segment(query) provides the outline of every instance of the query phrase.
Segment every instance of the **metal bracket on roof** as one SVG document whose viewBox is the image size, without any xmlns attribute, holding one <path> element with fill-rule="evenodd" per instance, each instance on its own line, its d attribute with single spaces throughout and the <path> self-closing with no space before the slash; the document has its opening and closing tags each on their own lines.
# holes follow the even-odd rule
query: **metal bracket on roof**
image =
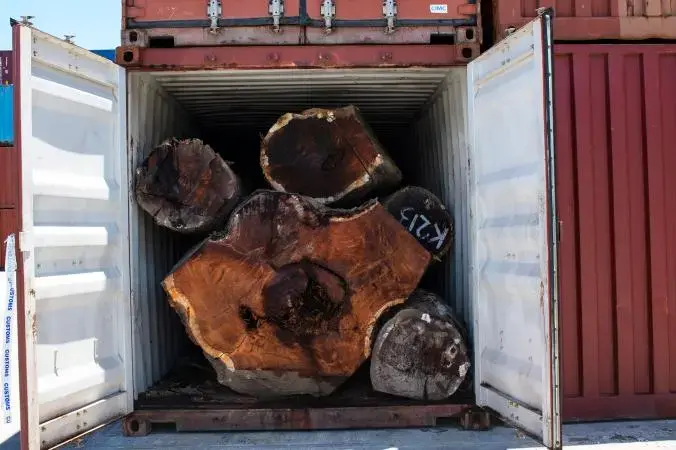
<svg viewBox="0 0 676 450">
<path fill-rule="evenodd" d="M 221 0 L 208 0 L 207 15 L 210 21 L 210 31 L 215 32 L 218 28 L 218 21 L 222 13 L 222 7 Z"/>
<path fill-rule="evenodd" d="M 328 35 L 332 30 L 332 20 L 335 16 L 336 12 L 335 0 L 323 0 L 321 6 L 320 12 L 324 19 L 325 23 L 325 31 Z"/>
<path fill-rule="evenodd" d="M 387 21 L 387 27 L 386 25 L 385 33 L 389 34 L 395 32 L 395 27 L 394 22 L 397 15 L 397 7 L 396 0 L 383 0 L 383 14 Z"/>
<path fill-rule="evenodd" d="M 280 20 L 284 13 L 284 0 L 269 0 L 269 13 L 273 19 L 273 32 L 281 32 L 280 24 Z"/>
</svg>

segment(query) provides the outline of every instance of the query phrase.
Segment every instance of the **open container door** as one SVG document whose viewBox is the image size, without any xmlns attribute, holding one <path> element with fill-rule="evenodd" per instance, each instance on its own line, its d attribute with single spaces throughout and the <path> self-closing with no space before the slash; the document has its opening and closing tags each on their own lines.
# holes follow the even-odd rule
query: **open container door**
<svg viewBox="0 0 676 450">
<path fill-rule="evenodd" d="M 23 296 L 20 330 L 24 330 L 25 344 L 20 351 L 20 362 L 24 376 L 22 390 L 22 440 L 31 449 L 50 447 L 130 412 L 133 406 L 131 359 L 127 155 L 125 141 L 126 99 L 124 70 L 104 58 L 24 25 L 14 25 L 13 38 L 17 77 L 15 81 L 16 142 L 19 150 L 21 171 L 21 230 L 19 242 L 22 262 Z"/>
<path fill-rule="evenodd" d="M 554 189 L 554 160 L 553 137 L 551 12 L 546 10 L 536 19 L 514 33 L 468 65 L 469 124 L 471 173 L 470 178 L 470 196 L 472 243 L 472 309 L 474 321 L 475 386 L 478 405 L 492 409 L 504 419 L 540 439 L 549 448 L 559 448 L 561 443 L 558 354 L 558 309 L 556 271 L 556 244 L 557 228 Z"/>
</svg>

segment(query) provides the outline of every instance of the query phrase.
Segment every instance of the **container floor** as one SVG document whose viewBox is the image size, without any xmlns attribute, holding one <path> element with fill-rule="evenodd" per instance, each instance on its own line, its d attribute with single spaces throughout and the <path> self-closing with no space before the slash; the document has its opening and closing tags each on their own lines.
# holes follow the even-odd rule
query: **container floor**
<svg viewBox="0 0 676 450">
<path fill-rule="evenodd" d="M 157 430 L 145 437 L 123 437 L 121 423 L 116 422 L 78 439 L 74 440 L 62 447 L 69 449 L 150 449 L 177 450 L 181 449 L 306 450 L 310 449 L 333 450 L 443 450 L 469 450 L 542 449 L 536 442 L 513 429 L 505 427 L 496 427 L 488 431 L 466 431 L 448 427 L 398 430 L 365 430 L 298 432 L 240 432 L 218 433 L 180 433 L 169 431 Z M 676 421 L 648 421 L 642 422 L 613 422 L 566 425 L 563 430 L 565 447 L 577 450 L 589 449 L 598 450 L 671 449 L 676 448 Z"/>
<path fill-rule="evenodd" d="M 474 395 L 470 389 L 462 389 L 448 400 L 442 402 L 414 401 L 376 392 L 371 388 L 368 363 L 361 367 L 354 376 L 330 396 L 319 398 L 304 396 L 262 401 L 255 398 L 237 393 L 219 384 L 216 380 L 216 375 L 207 361 L 202 358 L 193 358 L 184 361 L 166 377 L 144 393 L 140 394 L 135 406 L 135 410 L 172 409 L 216 409 L 220 408 L 237 409 L 320 408 L 337 407 L 411 406 L 457 404 L 470 405 L 474 403 Z"/>
</svg>

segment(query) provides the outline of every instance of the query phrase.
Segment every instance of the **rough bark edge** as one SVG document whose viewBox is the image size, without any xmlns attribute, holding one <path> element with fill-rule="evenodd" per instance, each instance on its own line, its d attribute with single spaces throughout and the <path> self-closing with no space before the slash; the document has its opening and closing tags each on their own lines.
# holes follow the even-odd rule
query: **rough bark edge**
<svg viewBox="0 0 676 450">
<path fill-rule="evenodd" d="M 191 340 L 197 345 L 210 357 L 220 361 L 230 370 L 235 370 L 234 363 L 229 355 L 214 348 L 207 344 L 203 337 L 198 325 L 188 298 L 175 286 L 174 279 L 174 275 L 170 274 L 161 282 L 162 286 L 168 295 L 170 305 L 179 315 L 183 319 L 185 327 Z"/>
</svg>

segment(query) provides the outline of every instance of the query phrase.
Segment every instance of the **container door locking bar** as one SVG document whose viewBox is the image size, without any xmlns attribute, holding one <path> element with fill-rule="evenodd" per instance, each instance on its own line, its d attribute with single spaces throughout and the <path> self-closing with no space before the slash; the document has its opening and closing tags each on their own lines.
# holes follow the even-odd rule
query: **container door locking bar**
<svg viewBox="0 0 676 450">
<path fill-rule="evenodd" d="M 280 32 L 280 20 L 283 15 L 284 11 L 284 4 L 283 0 L 269 0 L 269 13 L 273 19 L 273 32 Z"/>
<path fill-rule="evenodd" d="M 323 0 L 322 2 L 320 11 L 325 23 L 325 31 L 328 35 L 332 30 L 332 20 L 335 16 L 336 12 L 335 0 Z"/>
<path fill-rule="evenodd" d="M 395 27 L 394 22 L 397 15 L 397 7 L 396 0 L 383 0 L 383 14 L 387 22 L 385 30 L 385 34 L 390 34 L 395 31 Z"/>
<path fill-rule="evenodd" d="M 222 9 L 221 0 L 209 0 L 207 10 L 207 15 L 210 21 L 210 31 L 215 32 L 218 28 L 218 21 L 222 13 Z"/>
</svg>

